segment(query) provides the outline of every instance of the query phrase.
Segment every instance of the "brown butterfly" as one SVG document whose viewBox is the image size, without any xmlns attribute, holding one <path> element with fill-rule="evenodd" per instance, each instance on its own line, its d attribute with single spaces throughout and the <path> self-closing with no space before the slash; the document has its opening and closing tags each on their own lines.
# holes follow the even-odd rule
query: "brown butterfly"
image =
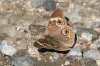
<svg viewBox="0 0 100 66">
<path fill-rule="evenodd" d="M 59 51 L 65 51 L 69 50 L 74 46 L 75 40 L 75 35 L 72 29 L 73 28 L 69 26 L 68 23 L 68 19 L 66 20 L 63 15 L 63 11 L 59 8 L 58 8 L 56 9 L 55 10 L 53 14 L 52 14 L 50 19 L 49 22 L 48 26 L 46 30 L 45 35 L 44 37 L 39 39 L 35 41 L 34 46 L 40 48 L 38 49 L 44 48 L 49 49 L 53 49 Z"/>
</svg>

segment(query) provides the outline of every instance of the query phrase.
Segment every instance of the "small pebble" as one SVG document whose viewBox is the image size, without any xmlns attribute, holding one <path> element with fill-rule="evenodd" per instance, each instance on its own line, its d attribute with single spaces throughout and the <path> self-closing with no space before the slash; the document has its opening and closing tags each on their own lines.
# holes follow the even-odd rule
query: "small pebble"
<svg viewBox="0 0 100 66">
<path fill-rule="evenodd" d="M 53 62 L 54 60 L 52 56 L 51 57 L 50 55 L 49 60 Z"/>
<path fill-rule="evenodd" d="M 65 61 L 65 64 L 63 65 L 69 65 L 71 63 L 69 61 Z"/>
<path fill-rule="evenodd" d="M 61 66 L 64 66 L 62 63 Z"/>
</svg>

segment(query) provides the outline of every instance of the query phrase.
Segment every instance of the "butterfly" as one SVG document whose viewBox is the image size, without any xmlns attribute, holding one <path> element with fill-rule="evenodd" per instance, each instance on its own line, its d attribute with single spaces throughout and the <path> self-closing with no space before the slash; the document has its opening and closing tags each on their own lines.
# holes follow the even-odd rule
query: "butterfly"
<svg viewBox="0 0 100 66">
<path fill-rule="evenodd" d="M 40 49 L 42 48 L 51 49 L 59 51 L 68 51 L 69 50 L 74 46 L 75 42 L 75 33 L 73 31 L 72 27 L 68 25 L 68 23 L 69 19 L 64 17 L 63 12 L 63 10 L 59 8 L 56 8 L 52 15 L 51 16 L 49 20 L 49 22 L 45 32 L 45 34 L 42 38 L 38 39 L 34 42 L 34 46 Z"/>
</svg>

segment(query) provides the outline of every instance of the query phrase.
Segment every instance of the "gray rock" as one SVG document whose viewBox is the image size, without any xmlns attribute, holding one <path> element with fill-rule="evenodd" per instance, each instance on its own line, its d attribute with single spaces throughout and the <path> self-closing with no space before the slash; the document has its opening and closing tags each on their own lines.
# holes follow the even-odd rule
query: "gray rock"
<svg viewBox="0 0 100 66">
<path fill-rule="evenodd" d="M 82 58 L 81 60 L 77 60 L 71 61 L 69 65 L 67 66 L 97 66 L 96 61 L 90 58 Z"/>
<path fill-rule="evenodd" d="M 99 49 L 100 47 L 100 37 L 98 40 L 94 41 L 94 43 L 90 45 L 90 48 L 93 49 Z"/>
<path fill-rule="evenodd" d="M 91 49 L 93 50 L 90 50 L 86 52 L 85 51 L 83 56 L 86 58 L 91 58 L 95 60 L 99 60 L 100 58 L 100 52 L 97 50 Z"/>
<path fill-rule="evenodd" d="M 32 24 L 30 25 L 29 26 L 29 30 L 32 36 L 33 34 L 35 36 L 45 32 L 45 27 L 41 25 L 38 25 Z"/>
<path fill-rule="evenodd" d="M 40 61 L 36 63 L 35 66 L 61 66 L 61 64 L 54 62 L 42 61 Z"/>
<path fill-rule="evenodd" d="M 71 14 L 71 18 L 73 21 L 74 22 L 80 22 L 82 18 L 79 14 L 80 8 L 80 6 L 77 6 L 75 10 L 75 12 L 74 10 Z"/>
<path fill-rule="evenodd" d="M 83 32 L 81 35 L 81 37 L 89 41 L 93 41 L 92 40 L 93 35 L 92 34 Z"/>
<path fill-rule="evenodd" d="M 99 37 L 97 36 L 97 32 L 93 29 L 92 28 L 77 28 L 77 36 L 79 36 L 80 37 L 82 35 L 82 33 L 85 33 L 86 35 L 85 35 L 86 36 L 88 33 L 89 35 L 93 35 L 91 37 L 89 36 L 86 37 L 89 38 L 90 40 L 93 40 L 93 41 L 96 40 Z M 90 38 L 89 37 L 90 37 Z"/>
<path fill-rule="evenodd" d="M 76 43 L 76 45 L 71 49 L 67 55 L 68 58 L 75 59 L 81 59 L 82 57 L 82 52 L 80 47 L 78 43 Z"/>
<path fill-rule="evenodd" d="M 16 0 L 4 0 L 4 1 L 9 3 L 14 1 Z"/>
<path fill-rule="evenodd" d="M 43 4 L 44 0 L 32 0 L 32 3 L 33 7 L 41 7 Z"/>
<path fill-rule="evenodd" d="M 66 66 L 81 66 L 79 61 L 77 60 L 73 60 L 75 61 L 71 61 L 69 65 Z"/>
<path fill-rule="evenodd" d="M 0 50 L 3 54 L 11 56 L 15 54 L 16 53 L 16 49 L 12 46 L 5 40 L 3 40 L 0 46 Z"/>
<path fill-rule="evenodd" d="M 100 34 L 100 19 L 99 21 L 100 18 L 97 18 L 94 22 L 93 20 L 91 27 L 95 30 Z"/>
<path fill-rule="evenodd" d="M 13 60 L 12 65 L 17 66 L 34 66 L 35 62 L 33 61 L 31 57 L 27 56 L 20 56 L 22 57 L 18 57 Z"/>
<path fill-rule="evenodd" d="M 16 44 L 15 42 L 16 46 L 17 51 L 20 50 L 24 50 L 28 48 L 28 46 L 30 38 L 25 38 L 25 35 L 23 39 L 23 37 L 19 38 L 16 39 Z"/>
<path fill-rule="evenodd" d="M 51 11 L 55 9 L 56 9 L 56 2 L 53 0 L 46 0 L 43 5 L 44 5 L 46 11 Z"/>
<path fill-rule="evenodd" d="M 100 28 L 100 22 L 98 21 L 94 22 L 93 21 L 91 27 L 94 28 Z"/>
<path fill-rule="evenodd" d="M 90 58 L 84 58 L 80 60 L 80 62 L 81 66 L 97 66 L 96 61 Z"/>
</svg>

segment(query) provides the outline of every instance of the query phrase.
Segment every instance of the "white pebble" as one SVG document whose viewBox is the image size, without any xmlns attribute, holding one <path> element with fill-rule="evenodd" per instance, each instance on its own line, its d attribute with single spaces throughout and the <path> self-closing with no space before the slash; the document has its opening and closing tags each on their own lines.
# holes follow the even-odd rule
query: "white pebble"
<svg viewBox="0 0 100 66">
<path fill-rule="evenodd" d="M 3 40 L 0 46 L 0 50 L 3 54 L 7 55 L 12 56 L 16 53 L 16 49 L 12 46 L 5 40 Z"/>
<path fill-rule="evenodd" d="M 53 62 L 56 60 L 58 60 L 59 56 L 59 54 L 55 52 L 51 54 L 53 55 L 49 57 L 49 60 Z"/>
<path fill-rule="evenodd" d="M 49 60 L 53 62 L 54 60 L 52 56 L 51 57 L 50 55 Z"/>
<path fill-rule="evenodd" d="M 62 63 L 61 66 L 64 66 Z"/>
<path fill-rule="evenodd" d="M 65 61 L 65 64 L 63 65 L 69 65 L 71 63 L 69 61 Z"/>
<path fill-rule="evenodd" d="M 39 51 L 38 53 L 38 48 L 34 47 L 30 44 L 29 44 L 27 52 L 30 56 L 35 57 L 38 59 L 39 62 L 41 59 Z"/>
<path fill-rule="evenodd" d="M 58 60 L 59 56 L 59 54 L 57 53 L 53 53 L 53 58 L 54 60 Z"/>
<path fill-rule="evenodd" d="M 97 65 L 100 66 L 100 60 L 96 60 Z"/>
</svg>

